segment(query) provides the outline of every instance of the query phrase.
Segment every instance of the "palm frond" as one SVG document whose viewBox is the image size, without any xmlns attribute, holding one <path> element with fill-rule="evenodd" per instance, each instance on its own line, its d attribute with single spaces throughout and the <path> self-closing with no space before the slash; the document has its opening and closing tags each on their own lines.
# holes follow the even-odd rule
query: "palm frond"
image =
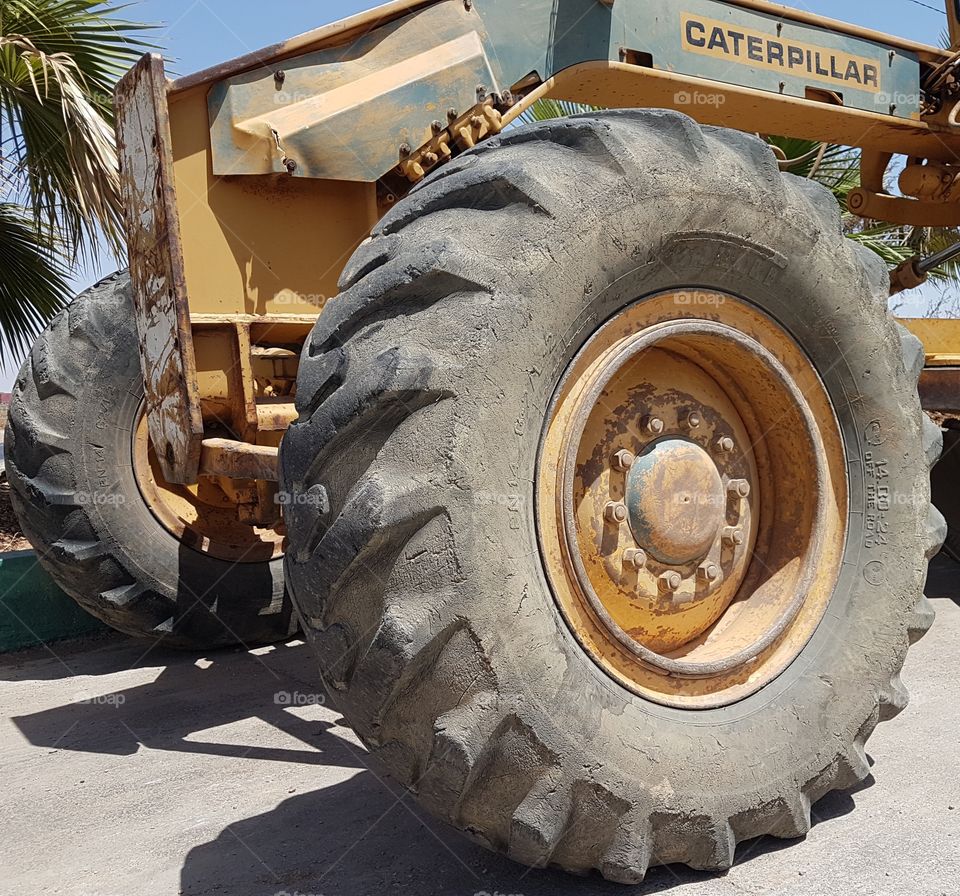
<svg viewBox="0 0 960 896">
<path fill-rule="evenodd" d="M 36 210 L 39 225 L 55 231 L 71 253 L 95 253 L 100 232 L 114 250 L 121 251 L 123 242 L 117 157 L 113 133 L 112 89 L 117 77 L 134 63 L 147 46 L 133 34 L 144 27 L 114 17 L 119 8 L 91 0 L 0 0 L 0 127 L 8 143 L 4 153 L 15 162 L 17 175 L 8 181 L 8 189 L 23 194 L 16 197 Z"/>
<path fill-rule="evenodd" d="M 36 223 L 22 208 L 10 203 L 0 203 L 0 369 L 5 369 L 11 360 L 22 356 L 49 319 L 65 305 L 69 289 L 66 270 L 61 259 L 47 237 L 37 228 Z"/>
<path fill-rule="evenodd" d="M 520 115 L 517 120 L 519 124 L 531 124 L 543 121 L 568 117 L 601 110 L 602 107 L 546 98 L 538 100 Z"/>
</svg>

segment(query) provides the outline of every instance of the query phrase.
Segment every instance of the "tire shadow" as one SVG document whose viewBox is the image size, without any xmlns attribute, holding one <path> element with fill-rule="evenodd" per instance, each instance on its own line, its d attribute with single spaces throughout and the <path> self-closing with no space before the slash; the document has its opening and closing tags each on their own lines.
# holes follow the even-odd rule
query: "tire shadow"
<svg viewBox="0 0 960 896">
<path fill-rule="evenodd" d="M 181 869 L 181 893 L 185 896 L 210 896 L 224 892 L 236 896 L 378 896 L 385 893 L 411 893 L 421 896 L 638 896 L 667 892 L 688 884 L 719 882 L 720 875 L 694 871 L 681 865 L 652 868 L 643 884 L 632 887 L 606 882 L 597 875 L 579 879 L 559 870 L 529 870 L 470 842 L 466 837 L 426 816 L 409 796 L 374 772 L 365 771 L 342 783 L 287 799 L 271 811 L 229 825 L 212 841 L 192 848 Z M 815 824 L 844 815 L 854 809 L 854 793 L 830 794 L 815 807 Z M 739 845 L 736 858 L 738 864 L 790 847 L 791 841 L 762 838 Z"/>
</svg>

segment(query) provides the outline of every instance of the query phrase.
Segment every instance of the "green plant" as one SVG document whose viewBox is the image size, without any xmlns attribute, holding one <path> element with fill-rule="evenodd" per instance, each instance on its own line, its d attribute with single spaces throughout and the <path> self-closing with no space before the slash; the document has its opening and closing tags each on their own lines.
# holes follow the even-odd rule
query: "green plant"
<svg viewBox="0 0 960 896">
<path fill-rule="evenodd" d="M 147 47 L 134 35 L 146 26 L 117 18 L 118 7 L 93 0 L 0 0 L 0 192 L 0 365 L 27 348 L 39 329 L 69 298 L 68 273 L 78 258 L 96 259 L 101 241 L 119 255 L 123 250 L 122 214 L 117 157 L 113 132 L 112 92 L 115 81 Z"/>
</svg>

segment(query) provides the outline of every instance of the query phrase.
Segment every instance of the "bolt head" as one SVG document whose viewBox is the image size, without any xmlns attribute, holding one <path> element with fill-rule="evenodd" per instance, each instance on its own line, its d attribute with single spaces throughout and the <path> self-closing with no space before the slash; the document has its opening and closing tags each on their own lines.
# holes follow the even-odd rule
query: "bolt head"
<svg viewBox="0 0 960 896">
<path fill-rule="evenodd" d="M 454 122 L 459 116 L 458 110 L 452 107 L 447 110 L 446 116 L 449 122 Z"/>
<path fill-rule="evenodd" d="M 408 157 L 411 153 L 411 146 L 407 143 L 402 143 L 399 148 L 399 153 L 402 158 Z"/>
<path fill-rule="evenodd" d="M 744 540 L 743 530 L 736 527 L 725 527 L 721 536 L 723 542 L 729 546 L 738 546 L 743 544 Z"/>
<path fill-rule="evenodd" d="M 290 175 L 294 174 L 297 169 L 298 165 L 297 161 L 293 159 L 287 159 L 285 162 L 285 168 Z"/>
<path fill-rule="evenodd" d="M 685 427 L 690 430 L 697 428 L 702 424 L 702 418 L 698 411 L 689 411 L 684 417 L 682 422 Z"/>
<path fill-rule="evenodd" d="M 708 584 L 716 581 L 719 577 L 720 571 L 717 565 L 711 562 L 707 562 L 700 565 L 697 572 L 697 576 L 699 580 Z"/>
<path fill-rule="evenodd" d="M 609 523 L 621 524 L 625 522 L 627 518 L 627 510 L 625 505 L 619 502 L 609 502 L 605 505 L 604 512 L 604 517 Z"/>
<path fill-rule="evenodd" d="M 434 134 L 439 134 L 444 128 L 443 123 L 439 120 L 434 120 L 431 125 L 431 128 Z"/>
<path fill-rule="evenodd" d="M 659 576 L 659 585 L 662 590 L 672 593 L 677 591 L 682 583 L 682 579 L 679 573 L 675 571 L 668 571 Z"/>
<path fill-rule="evenodd" d="M 636 459 L 634 454 L 627 450 L 621 450 L 616 452 L 613 459 L 614 468 L 620 471 L 626 471 L 633 465 Z"/>
<path fill-rule="evenodd" d="M 733 497 L 745 498 L 750 495 L 750 483 L 746 480 L 740 479 L 738 480 L 731 480 L 728 485 L 728 491 Z"/>
<path fill-rule="evenodd" d="M 717 451 L 721 453 L 730 453 L 734 451 L 735 445 L 733 439 L 727 436 L 724 436 L 717 439 L 715 445 Z"/>
<path fill-rule="evenodd" d="M 647 432 L 653 435 L 660 435 L 664 430 L 664 422 L 659 418 L 651 415 L 643 418 L 642 423 L 642 428 Z"/>
<path fill-rule="evenodd" d="M 643 550 L 631 548 L 626 550 L 623 555 L 623 561 L 625 566 L 638 571 L 646 566 L 647 556 Z"/>
</svg>

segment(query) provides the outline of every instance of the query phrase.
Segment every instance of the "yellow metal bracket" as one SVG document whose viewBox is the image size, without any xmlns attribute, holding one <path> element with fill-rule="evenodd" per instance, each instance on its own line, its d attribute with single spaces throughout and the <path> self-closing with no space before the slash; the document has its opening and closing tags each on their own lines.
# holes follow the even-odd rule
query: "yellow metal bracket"
<svg viewBox="0 0 960 896">
<path fill-rule="evenodd" d="M 861 187 L 848 194 L 848 208 L 852 213 L 864 218 L 907 226 L 960 227 L 960 202 L 955 201 L 953 188 L 960 170 L 944 164 L 924 164 L 924 159 L 911 159 L 900 178 L 901 188 L 912 192 L 915 196 L 897 196 L 885 191 L 885 178 L 894 154 L 863 149 L 861 164 Z"/>
</svg>

